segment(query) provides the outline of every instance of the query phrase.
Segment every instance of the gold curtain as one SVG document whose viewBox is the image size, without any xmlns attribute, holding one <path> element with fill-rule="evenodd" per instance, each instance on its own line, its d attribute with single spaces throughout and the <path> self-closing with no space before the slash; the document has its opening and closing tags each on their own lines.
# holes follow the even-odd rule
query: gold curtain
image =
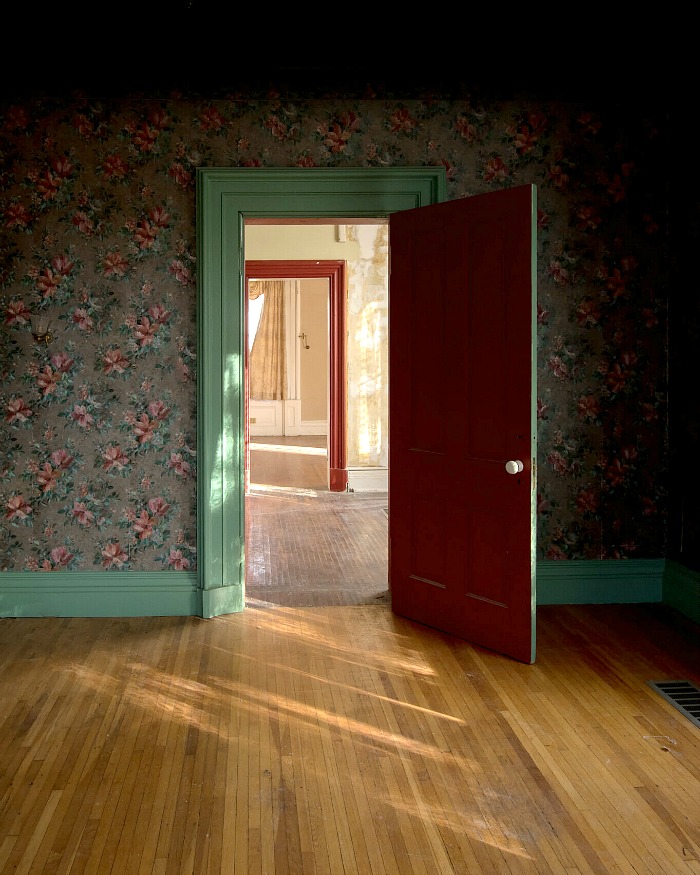
<svg viewBox="0 0 700 875">
<path fill-rule="evenodd" d="M 260 319 L 249 357 L 249 397 L 256 400 L 284 400 L 287 396 L 287 371 L 285 337 L 285 280 L 250 280 L 248 286 L 249 299 L 253 300 L 263 294 L 264 298 Z"/>
</svg>

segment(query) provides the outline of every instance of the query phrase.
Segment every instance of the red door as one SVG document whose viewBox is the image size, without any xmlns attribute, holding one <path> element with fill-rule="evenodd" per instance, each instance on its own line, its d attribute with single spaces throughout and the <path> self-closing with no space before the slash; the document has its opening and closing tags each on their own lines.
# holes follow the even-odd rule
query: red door
<svg viewBox="0 0 700 875">
<path fill-rule="evenodd" d="M 390 216 L 390 382 L 389 581 L 393 612 L 527 663 L 535 661 L 535 419 L 533 414 L 535 361 L 536 187 L 525 185 L 506 190 L 394 213 Z"/>
</svg>

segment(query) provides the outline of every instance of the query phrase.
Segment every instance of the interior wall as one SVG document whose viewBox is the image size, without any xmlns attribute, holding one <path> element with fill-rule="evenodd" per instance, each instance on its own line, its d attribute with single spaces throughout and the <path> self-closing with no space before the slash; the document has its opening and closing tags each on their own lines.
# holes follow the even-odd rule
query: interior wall
<svg viewBox="0 0 700 875">
<path fill-rule="evenodd" d="M 686 393 L 698 329 L 672 337 L 690 351 L 676 362 L 673 390 L 668 393 L 668 318 L 685 320 L 678 296 L 693 296 L 693 276 L 670 273 L 669 250 L 684 250 L 689 269 L 697 236 L 677 235 L 688 220 L 698 223 L 696 184 L 678 182 L 677 159 L 687 138 L 687 111 L 656 93 L 636 96 L 611 86 L 555 99 L 536 94 L 483 95 L 463 81 L 451 93 L 403 86 L 399 95 L 377 81 L 349 93 L 325 83 L 322 96 L 277 88 L 229 94 L 148 93 L 147 76 L 134 93 L 95 95 L 91 73 L 78 94 L 23 97 L 21 76 L 0 103 L 3 150 L 3 245 L 0 260 L 0 344 L 1 571 L 195 571 L 197 564 L 197 475 L 202 452 L 197 433 L 197 340 L 203 314 L 197 312 L 197 168 L 341 168 L 444 166 L 449 201 L 524 183 L 537 185 L 538 385 L 537 557 L 553 561 L 653 559 L 667 556 L 669 505 L 672 541 L 683 558 L 698 540 L 697 482 L 691 479 L 698 406 Z M 271 244 L 255 258 L 342 258 L 335 232 L 327 227 L 328 246 L 320 253 L 300 242 L 291 253 Z M 48 346 L 32 341 L 29 316 L 35 310 L 52 317 L 54 337 Z M 669 230 L 669 192 L 688 209 Z M 669 439 L 679 450 L 669 491 Z M 668 434 L 668 397 L 681 417 Z M 669 131 L 669 109 L 677 113 L 675 128 Z"/>
</svg>

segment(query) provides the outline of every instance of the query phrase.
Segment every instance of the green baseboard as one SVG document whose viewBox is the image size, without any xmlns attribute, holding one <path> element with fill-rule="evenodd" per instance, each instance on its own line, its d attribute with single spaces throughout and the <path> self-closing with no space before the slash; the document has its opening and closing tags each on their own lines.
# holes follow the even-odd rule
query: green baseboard
<svg viewBox="0 0 700 875">
<path fill-rule="evenodd" d="M 546 561 L 536 562 L 537 590 L 536 601 L 537 605 L 558 604 L 591 604 L 661 602 L 663 595 L 663 580 L 665 560 L 576 560 Z"/>
<path fill-rule="evenodd" d="M 162 572 L 81 572 L 27 572 L 23 573 L 5 572 L 0 575 L 0 617 L 121 617 L 144 616 L 201 616 L 202 600 L 195 573 L 166 571 Z"/>
<path fill-rule="evenodd" d="M 692 571 L 679 563 L 674 561 L 667 561 L 664 575 L 663 588 L 663 602 L 683 614 L 694 622 L 700 624 L 700 572 Z"/>
<path fill-rule="evenodd" d="M 163 572 L 106 572 L 98 573 L 46 572 L 0 573 L 0 617 L 77 617 L 196 616 L 208 618 L 244 610 L 244 595 L 239 585 L 201 590 L 195 573 L 169 571 Z M 537 562 L 537 605 L 562 604 L 662 603 L 675 609 L 696 623 L 700 623 L 700 575 L 675 562 L 660 560 L 565 560 Z"/>
</svg>

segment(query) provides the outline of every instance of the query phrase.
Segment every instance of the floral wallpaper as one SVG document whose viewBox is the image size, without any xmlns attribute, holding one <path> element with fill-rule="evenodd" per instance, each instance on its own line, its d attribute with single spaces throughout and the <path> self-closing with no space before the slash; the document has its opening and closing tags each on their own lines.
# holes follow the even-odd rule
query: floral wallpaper
<svg viewBox="0 0 700 875">
<path fill-rule="evenodd" d="M 257 94 L 136 96 L 32 98 L 0 102 L 0 571 L 196 569 L 196 278 L 195 173 L 197 166 L 304 167 L 445 165 L 450 200 L 527 182 L 538 188 L 538 557 L 543 559 L 660 558 L 665 550 L 667 508 L 667 297 L 663 113 L 581 101 L 513 100 L 432 95 L 312 98 L 271 92 Z M 30 333 L 30 313 L 50 316 L 53 340 L 38 345 Z"/>
</svg>

